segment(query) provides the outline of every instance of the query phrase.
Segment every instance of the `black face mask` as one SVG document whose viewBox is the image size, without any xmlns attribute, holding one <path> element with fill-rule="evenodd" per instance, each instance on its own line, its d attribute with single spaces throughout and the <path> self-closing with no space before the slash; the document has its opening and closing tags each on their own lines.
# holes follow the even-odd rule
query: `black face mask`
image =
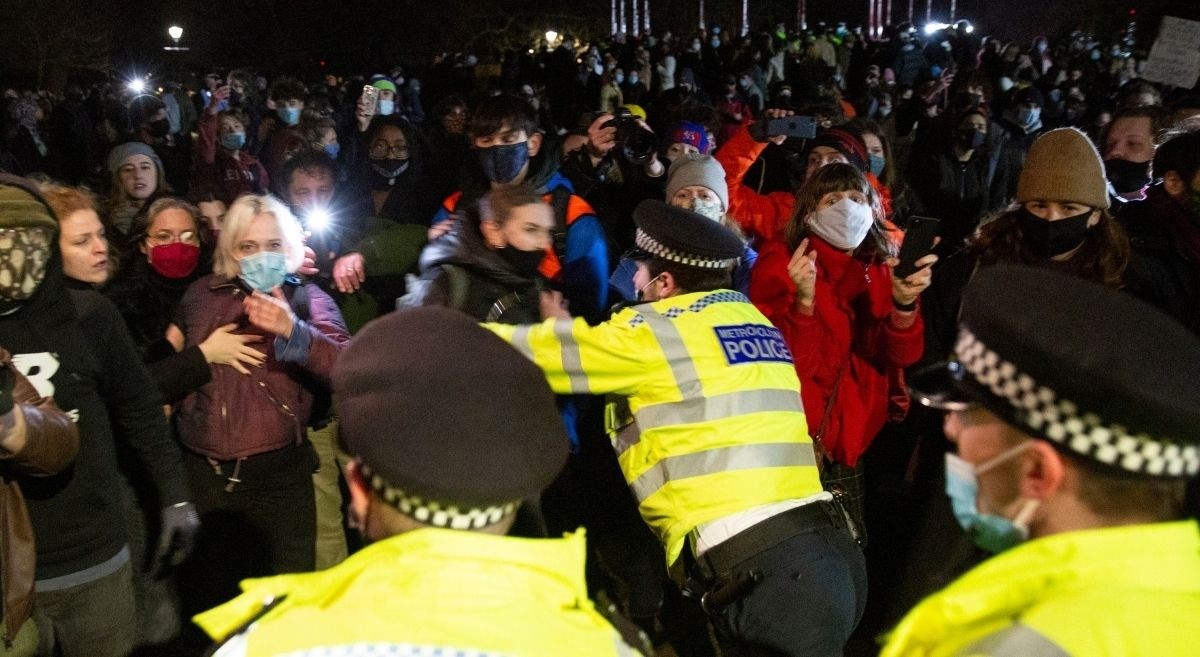
<svg viewBox="0 0 1200 657">
<path fill-rule="evenodd" d="M 1084 241 L 1089 230 L 1088 221 L 1093 210 L 1089 209 L 1078 215 L 1055 221 L 1049 221 L 1038 217 L 1023 207 L 1018 212 L 1018 221 L 1023 237 L 1022 241 L 1034 255 L 1047 259 L 1067 253 L 1081 245 Z"/>
<path fill-rule="evenodd" d="M 506 246 L 497 250 L 498 255 L 522 275 L 533 277 L 537 275 L 541 263 L 545 256 L 545 251 L 541 250 L 529 251 L 524 251 L 511 246 Z"/>
<path fill-rule="evenodd" d="M 1106 176 L 1118 194 L 1126 194 L 1136 192 L 1150 184 L 1150 178 L 1149 169 L 1152 162 L 1137 163 L 1121 159 L 1112 159 L 1104 161 Z"/>
<path fill-rule="evenodd" d="M 974 150 L 983 146 L 986 140 L 986 134 L 978 131 L 972 128 L 967 129 L 960 129 L 957 133 L 957 141 L 960 147 L 966 150 Z"/>
<path fill-rule="evenodd" d="M 171 127 L 168 119 L 165 118 L 150 122 L 147 126 L 147 131 L 150 136 L 157 139 L 161 139 L 167 136 Z"/>
<path fill-rule="evenodd" d="M 394 186 L 397 178 L 407 170 L 410 162 L 406 159 L 391 159 L 369 159 L 371 174 L 371 185 L 374 190 L 385 190 Z"/>
</svg>

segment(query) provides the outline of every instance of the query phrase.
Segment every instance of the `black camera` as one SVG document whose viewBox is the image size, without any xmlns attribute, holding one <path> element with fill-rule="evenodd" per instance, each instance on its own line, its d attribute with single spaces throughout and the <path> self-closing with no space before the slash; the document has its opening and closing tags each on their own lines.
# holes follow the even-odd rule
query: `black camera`
<svg viewBox="0 0 1200 657">
<path fill-rule="evenodd" d="M 637 117 L 624 107 L 620 107 L 613 112 L 614 118 L 604 124 L 603 128 L 616 127 L 616 146 L 628 161 L 638 164 L 643 164 L 650 160 L 657 148 L 657 140 L 654 133 L 642 126 Z"/>
</svg>

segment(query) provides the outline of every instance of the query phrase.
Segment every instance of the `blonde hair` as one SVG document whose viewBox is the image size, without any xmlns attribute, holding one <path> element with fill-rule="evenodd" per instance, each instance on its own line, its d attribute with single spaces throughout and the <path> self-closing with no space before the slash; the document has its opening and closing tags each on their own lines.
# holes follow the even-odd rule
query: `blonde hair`
<svg viewBox="0 0 1200 657">
<path fill-rule="evenodd" d="M 265 215 L 273 218 L 281 231 L 288 272 L 293 273 L 302 265 L 304 254 L 304 240 L 302 227 L 288 207 L 272 195 L 243 195 L 237 199 L 227 211 L 215 252 L 213 270 L 217 276 L 232 280 L 240 275 L 240 264 L 235 252 L 237 243 L 241 240 L 255 218 Z"/>
</svg>

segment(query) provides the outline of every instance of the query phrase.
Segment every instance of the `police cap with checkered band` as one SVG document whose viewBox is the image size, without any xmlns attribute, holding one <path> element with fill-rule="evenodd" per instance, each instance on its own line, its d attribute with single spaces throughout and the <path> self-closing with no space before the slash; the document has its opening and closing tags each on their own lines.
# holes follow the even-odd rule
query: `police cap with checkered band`
<svg viewBox="0 0 1200 657">
<path fill-rule="evenodd" d="M 543 371 L 508 344 L 461 312 L 441 307 L 424 307 L 390 313 L 364 326 L 339 359 L 333 374 L 334 400 L 340 416 L 339 434 L 344 451 L 359 460 L 370 487 L 389 505 L 425 524 L 456 529 L 478 529 L 493 525 L 514 512 L 521 500 L 539 493 L 553 481 L 567 460 L 568 439 Z"/>
<path fill-rule="evenodd" d="M 728 229 L 700 214 L 653 199 L 641 201 L 634 212 L 633 217 L 637 227 L 635 238 L 639 258 L 647 255 L 671 262 L 702 269 L 724 269 L 736 265 L 745 248 L 740 239 Z"/>
<path fill-rule="evenodd" d="M 1058 448 L 1129 473 L 1154 477 L 1189 477 L 1200 471 L 1200 340 L 1167 315 L 1125 293 L 1047 269 L 1013 265 L 998 265 L 979 270 L 965 289 L 957 342 L 950 362 L 921 371 L 909 380 L 915 400 L 932 407 L 959 411 L 971 403 L 979 403 L 1024 433 L 1050 442 Z"/>
</svg>

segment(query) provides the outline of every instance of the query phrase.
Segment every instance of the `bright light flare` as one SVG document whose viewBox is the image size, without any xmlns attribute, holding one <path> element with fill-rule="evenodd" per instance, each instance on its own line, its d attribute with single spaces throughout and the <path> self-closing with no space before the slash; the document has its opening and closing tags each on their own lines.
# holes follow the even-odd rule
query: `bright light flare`
<svg viewBox="0 0 1200 657">
<path fill-rule="evenodd" d="M 172 25 L 168 30 L 169 35 L 173 40 L 177 41 L 182 38 L 183 33 L 183 29 L 176 25 Z"/>
<path fill-rule="evenodd" d="M 551 30 L 545 31 L 545 38 L 548 43 L 553 44 L 557 40 L 559 35 L 557 31 Z"/>
<path fill-rule="evenodd" d="M 146 88 L 146 84 L 144 80 L 139 78 L 136 78 L 128 82 L 128 89 L 134 93 L 139 94 L 143 92 Z"/>
<path fill-rule="evenodd" d="M 923 31 L 926 36 L 929 36 L 939 31 L 951 26 L 945 23 L 932 22 L 924 25 Z"/>
<path fill-rule="evenodd" d="M 306 222 L 310 231 L 315 232 L 321 232 L 328 228 L 332 222 L 332 216 L 328 209 L 319 207 L 311 210 L 307 213 Z"/>
</svg>

